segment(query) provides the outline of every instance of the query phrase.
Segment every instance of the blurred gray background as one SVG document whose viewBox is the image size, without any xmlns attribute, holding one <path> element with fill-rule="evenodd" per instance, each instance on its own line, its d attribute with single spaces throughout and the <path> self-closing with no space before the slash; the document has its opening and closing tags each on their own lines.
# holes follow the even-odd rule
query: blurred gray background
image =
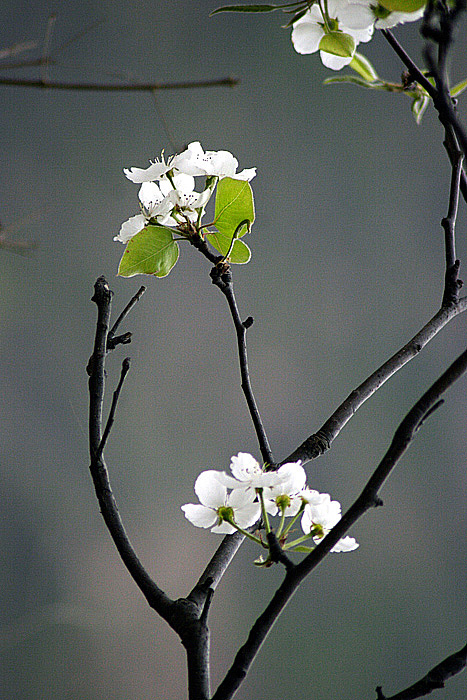
<svg viewBox="0 0 467 700">
<path fill-rule="evenodd" d="M 112 241 L 123 220 L 137 213 L 137 187 L 123 177 L 122 167 L 145 167 L 150 159 L 199 139 L 206 149 L 230 149 L 242 167 L 258 167 L 254 190 L 258 217 L 248 241 L 254 254 L 250 264 L 233 270 L 241 313 L 256 318 L 249 335 L 252 381 L 275 455 L 280 460 L 321 424 L 356 385 L 412 336 L 439 307 L 443 280 L 443 235 L 439 220 L 446 214 L 450 172 L 442 146 L 442 130 L 431 108 L 417 127 L 404 97 L 343 86 L 322 86 L 329 74 L 316 56 L 296 55 L 282 14 L 207 16 L 219 4 L 213 0 L 38 2 L 15 1 L 1 5 L 1 47 L 28 40 L 43 42 L 50 13 L 57 14 L 51 52 L 97 21 L 99 25 L 58 53 L 48 76 L 56 80 L 173 81 L 239 77 L 238 87 L 159 92 L 156 105 L 150 95 L 43 91 L 1 86 L 1 223 L 12 239 L 37 241 L 39 248 L 27 257 L 1 250 L 1 333 L 1 625 L 2 698 L 9 700 L 172 700 L 185 697 L 184 652 L 176 636 L 149 609 L 121 563 L 100 517 L 87 468 L 87 362 L 93 342 L 95 309 L 90 300 L 97 275 L 105 274 L 115 292 L 114 311 L 118 312 L 143 282 L 149 289 L 124 326 L 135 334 L 131 347 L 120 348 L 108 362 L 108 394 L 115 387 L 122 358 L 129 353 L 133 359 L 106 454 L 122 516 L 142 560 L 172 598 L 187 594 L 220 538 L 189 525 L 179 506 L 194 500 L 193 481 L 203 468 L 227 469 L 232 453 L 258 451 L 240 387 L 232 324 L 222 295 L 210 284 L 208 263 L 187 245 L 167 279 L 115 277 L 123 246 Z M 304 700 L 372 698 L 379 683 L 388 695 L 400 690 L 465 643 L 466 382 L 461 380 L 449 393 L 445 406 L 432 416 L 383 489 L 385 507 L 367 514 L 352 531 L 361 547 L 352 554 L 330 556 L 304 584 L 274 628 L 237 697 L 242 700 L 276 697 Z M 382 456 L 398 423 L 427 387 L 464 348 L 467 318 L 461 316 L 359 411 L 324 457 L 307 466 L 310 484 L 349 506 Z M 211 612 L 214 687 L 223 676 L 248 629 L 283 576 L 279 569 L 257 570 L 252 563 L 258 552 L 246 543 L 219 588 Z M 380 35 L 362 49 L 386 78 L 397 81 L 402 68 Z M 460 675 L 431 697 L 452 700 L 465 696 L 467 676 Z M 396 28 L 397 36 L 419 61 L 418 24 Z M 464 25 L 452 68 L 454 82 L 467 77 Z M 458 225 L 458 256 L 466 257 L 466 207 L 461 207 Z M 1 74 L 38 78 L 38 68 Z"/>
</svg>

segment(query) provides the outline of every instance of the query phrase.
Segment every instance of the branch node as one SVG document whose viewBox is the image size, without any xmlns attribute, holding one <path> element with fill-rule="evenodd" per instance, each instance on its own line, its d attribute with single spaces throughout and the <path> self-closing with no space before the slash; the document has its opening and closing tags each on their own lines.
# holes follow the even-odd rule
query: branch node
<svg viewBox="0 0 467 700">
<path fill-rule="evenodd" d="M 129 344 L 132 339 L 132 332 L 127 332 L 118 336 L 114 336 L 113 338 L 108 339 L 107 344 L 107 351 L 109 352 L 114 349 L 117 345 L 122 344 Z"/>
<path fill-rule="evenodd" d="M 242 324 L 245 329 L 247 329 L 251 327 L 253 325 L 254 321 L 253 317 L 249 316 Z"/>
<path fill-rule="evenodd" d="M 207 619 L 214 593 L 214 588 L 212 587 L 213 581 L 213 577 L 208 577 L 203 583 L 206 589 L 206 597 L 200 617 L 200 622 L 203 626 L 207 626 Z"/>
<path fill-rule="evenodd" d="M 275 563 L 282 563 L 285 567 L 288 573 L 296 567 L 291 560 L 287 556 L 283 550 L 274 532 L 267 532 L 267 538 L 268 542 L 271 561 Z"/>
</svg>

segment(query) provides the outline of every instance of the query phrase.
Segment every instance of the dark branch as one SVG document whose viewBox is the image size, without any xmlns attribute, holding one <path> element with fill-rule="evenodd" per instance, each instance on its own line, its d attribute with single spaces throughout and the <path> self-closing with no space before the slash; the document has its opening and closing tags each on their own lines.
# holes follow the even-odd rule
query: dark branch
<svg viewBox="0 0 467 700">
<path fill-rule="evenodd" d="M 442 307 L 435 315 L 410 341 L 374 372 L 352 392 L 323 425 L 318 432 L 310 436 L 281 463 L 293 462 L 300 460 L 305 463 L 323 454 L 359 408 L 395 373 L 416 356 L 429 341 L 454 317 L 467 309 L 467 297 L 462 297 L 456 306 Z"/>
<path fill-rule="evenodd" d="M 381 687 L 376 688 L 377 696 L 377 700 L 412 700 L 429 694 L 434 690 L 444 688 L 445 682 L 450 678 L 462 672 L 467 664 L 467 643 L 463 648 L 446 658 L 432 669 L 420 680 L 406 689 L 388 698 L 383 695 Z"/>
<path fill-rule="evenodd" d="M 462 165 L 464 157 L 462 153 L 458 152 L 456 160 L 452 168 L 452 172 L 448 213 L 446 217 L 442 219 L 442 223 L 445 233 L 445 252 L 446 262 L 445 285 L 442 302 L 443 306 L 455 305 L 458 303 L 459 291 L 462 286 L 462 281 L 458 278 L 460 263 L 456 258 L 455 241 L 455 228 L 458 208 L 460 180 L 462 171 Z"/>
<path fill-rule="evenodd" d="M 90 402 L 89 429 L 91 463 L 90 469 L 96 493 L 105 523 L 126 568 L 152 608 L 176 631 L 187 651 L 189 694 L 190 700 L 208 700 L 210 695 L 209 684 L 209 633 L 206 620 L 213 592 L 212 579 L 205 579 L 204 598 L 171 600 L 153 581 L 140 561 L 129 539 L 121 520 L 111 487 L 108 472 L 103 456 L 103 451 L 114 420 L 118 399 L 129 365 L 128 359 L 123 362 L 119 383 L 114 394 L 109 416 L 102 436 L 102 411 L 105 383 L 105 360 L 109 347 L 109 329 L 112 293 L 105 279 L 101 277 L 96 281 L 93 299 L 97 306 L 98 312 L 94 350 L 88 365 Z M 113 333 L 143 293 L 142 287 L 125 308 L 112 329 Z"/>
<path fill-rule="evenodd" d="M 445 129 L 445 138 L 443 143 L 452 166 L 455 164 L 459 150 L 458 135 L 465 137 L 465 134 L 457 119 L 448 90 L 439 88 L 442 83 L 439 72 L 435 64 L 431 66 L 434 71 L 435 86 L 429 81 L 389 30 L 382 30 L 382 34 L 408 69 L 411 77 L 422 86 L 433 100 L 434 105 L 438 112 L 439 118 Z M 467 201 L 467 178 L 463 170 L 460 176 L 460 187 L 464 200 Z M 465 156 L 467 154 L 461 143 Z M 445 55 L 443 55 L 443 61 L 445 61 Z"/>
<path fill-rule="evenodd" d="M 165 620 L 169 619 L 173 608 L 173 603 L 151 578 L 136 555 L 121 520 L 111 487 L 107 469 L 101 453 L 106 437 L 101 437 L 102 425 L 102 412 L 105 384 L 105 359 L 107 352 L 107 337 L 109 326 L 112 294 L 105 279 L 101 277 L 96 281 L 93 299 L 97 306 L 98 314 L 93 354 L 88 365 L 90 402 L 89 417 L 89 435 L 91 464 L 90 469 L 96 493 L 104 520 L 119 553 L 130 574 L 146 598 L 150 606 L 156 610 Z M 114 419 L 111 415 L 109 421 Z"/>
</svg>

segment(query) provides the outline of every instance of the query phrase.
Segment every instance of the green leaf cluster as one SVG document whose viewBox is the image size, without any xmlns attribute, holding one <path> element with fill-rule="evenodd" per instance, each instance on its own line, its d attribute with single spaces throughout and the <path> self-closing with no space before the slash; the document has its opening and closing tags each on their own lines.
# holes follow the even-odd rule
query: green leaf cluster
<svg viewBox="0 0 467 700">
<path fill-rule="evenodd" d="M 251 256 L 250 248 L 241 239 L 250 229 L 255 217 L 253 194 L 249 182 L 226 177 L 218 183 L 216 195 L 214 225 L 218 232 L 206 234 L 206 238 L 213 247 L 224 256 L 228 256 L 228 260 L 233 263 L 240 264 L 247 263 Z"/>
</svg>

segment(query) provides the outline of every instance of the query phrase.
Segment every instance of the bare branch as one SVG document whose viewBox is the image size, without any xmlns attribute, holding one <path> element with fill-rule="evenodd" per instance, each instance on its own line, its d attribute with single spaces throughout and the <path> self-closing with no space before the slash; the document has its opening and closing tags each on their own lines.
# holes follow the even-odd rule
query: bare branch
<svg viewBox="0 0 467 700">
<path fill-rule="evenodd" d="M 115 348 L 116 342 L 115 334 L 122 322 L 140 299 L 146 290 L 146 286 L 142 286 L 130 300 L 117 319 L 107 335 L 107 352 Z M 123 336 L 119 336 L 120 340 L 119 342 L 130 342 L 131 338 L 131 333 L 129 339 L 127 335 L 126 336 L 127 340 L 121 340 Z"/>
<path fill-rule="evenodd" d="M 281 463 L 291 462 L 300 460 L 305 463 L 323 454 L 359 408 L 395 373 L 411 360 L 416 357 L 426 344 L 453 318 L 467 309 L 467 297 L 462 297 L 456 306 L 442 307 L 433 317 L 411 340 L 375 371 L 353 391 L 349 395 L 317 432 L 311 435 Z"/>
<path fill-rule="evenodd" d="M 102 422 L 102 411 L 105 383 L 105 359 L 107 352 L 107 337 L 109 326 L 112 293 L 105 279 L 101 277 L 96 281 L 93 299 L 97 306 L 98 314 L 93 354 L 88 365 L 90 402 L 89 417 L 89 434 L 91 463 L 90 469 L 96 493 L 104 520 L 119 553 L 130 574 L 152 607 L 165 619 L 169 619 L 173 608 L 173 603 L 151 578 L 137 556 L 122 523 L 112 491 L 106 466 L 101 453 L 104 445 L 101 438 Z"/>
<path fill-rule="evenodd" d="M 441 222 L 445 232 L 445 252 L 446 262 L 445 285 L 442 302 L 443 306 L 455 305 L 458 303 L 459 291 L 462 286 L 462 281 L 458 279 L 460 265 L 460 261 L 456 259 L 455 242 L 455 227 L 456 223 L 458 206 L 460 181 L 462 170 L 462 165 L 464 157 L 462 153 L 458 152 L 452 171 L 448 213 Z"/>
<path fill-rule="evenodd" d="M 436 86 L 431 83 L 394 36 L 390 30 L 382 30 L 382 34 L 408 69 L 411 77 L 422 86 L 433 100 L 434 105 L 438 112 L 439 118 L 445 129 L 445 137 L 443 144 L 452 165 L 456 164 L 457 154 L 459 150 L 458 140 L 459 134 L 462 140 L 461 145 L 464 155 L 467 155 L 465 148 L 467 144 L 464 131 L 457 119 L 449 92 L 444 89 L 439 90 L 442 81 L 438 70 L 429 52 L 425 55 L 432 64 L 429 68 L 434 71 Z M 460 187 L 464 200 L 467 201 L 467 178 L 463 170 L 460 175 Z M 442 59 L 445 61 L 445 54 Z"/>
<path fill-rule="evenodd" d="M 432 669 L 420 680 L 406 689 L 388 698 L 382 694 L 382 690 L 380 686 L 376 688 L 377 696 L 377 700 L 411 700 L 428 695 L 434 690 L 445 687 L 445 681 L 463 671 L 467 663 L 467 643 L 463 648 L 446 658 Z"/>
</svg>

